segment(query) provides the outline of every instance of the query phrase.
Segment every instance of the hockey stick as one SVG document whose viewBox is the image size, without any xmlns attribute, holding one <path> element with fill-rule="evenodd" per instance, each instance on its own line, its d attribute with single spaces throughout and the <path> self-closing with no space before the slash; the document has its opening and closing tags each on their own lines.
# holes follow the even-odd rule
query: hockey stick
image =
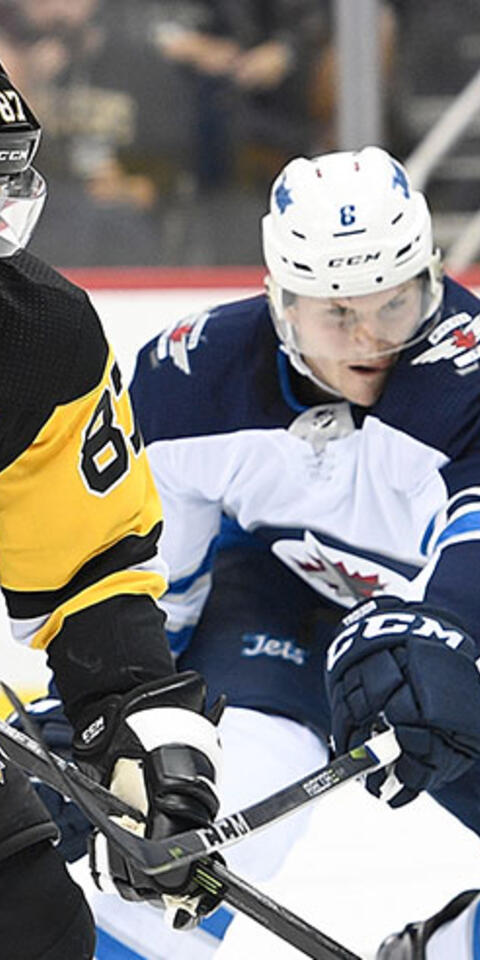
<svg viewBox="0 0 480 960">
<path fill-rule="evenodd" d="M 294 947 L 306 956 L 320 960 L 362 960 L 359 956 L 329 937 L 283 906 L 235 875 L 221 863 L 207 861 L 207 866 L 217 879 L 222 879 L 226 886 L 225 901 Z"/>
<path fill-rule="evenodd" d="M 37 776 L 51 786 L 75 800 L 88 818 L 113 842 L 121 845 L 135 863 L 143 872 L 152 875 L 223 849 L 238 842 L 244 837 L 266 827 L 337 787 L 391 763 L 399 756 L 400 749 L 392 729 L 387 730 L 321 768 L 248 807 L 217 820 L 207 827 L 192 829 L 162 840 L 150 840 L 133 834 L 144 821 L 138 810 L 125 804 L 82 772 L 74 763 L 64 760 L 51 752 L 43 743 L 34 722 L 16 695 L 6 684 L 2 683 L 3 690 L 20 717 L 27 735 L 0 720 L 0 742 L 9 756 L 32 775 Z"/>
<path fill-rule="evenodd" d="M 215 861 L 198 859 L 195 869 L 195 880 L 207 890 L 216 892 L 221 898 L 314 960 L 362 960 L 358 956 L 333 940 L 284 907 L 233 874 L 222 864 Z M 84 784 L 91 782 L 75 766 L 51 753 L 43 742 L 34 722 L 17 697 L 6 685 L 1 685 L 31 736 L 24 734 L 0 720 L 0 743 L 7 741 L 7 754 L 30 773 L 37 776 L 55 789 L 70 796 L 82 807 L 99 828 L 103 830 L 104 812 L 95 820 L 80 794 L 91 789 Z M 107 817 L 107 835 L 123 854 L 137 860 L 131 848 L 131 842 L 140 847 L 149 842 L 129 834 L 127 829 L 118 827 Z M 142 821 L 139 812 L 115 798 L 115 816 L 122 810 L 131 827 L 131 812 L 135 814 L 136 824 Z M 96 800 L 110 802 L 112 794 L 94 784 L 96 788 L 93 794 Z M 74 785 L 70 778 L 73 770 L 77 781 Z"/>
</svg>

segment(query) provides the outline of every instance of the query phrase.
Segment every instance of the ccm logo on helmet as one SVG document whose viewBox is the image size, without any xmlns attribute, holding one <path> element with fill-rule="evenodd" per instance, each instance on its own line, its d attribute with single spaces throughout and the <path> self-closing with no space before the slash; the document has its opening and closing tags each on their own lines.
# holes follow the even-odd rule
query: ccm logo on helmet
<svg viewBox="0 0 480 960">
<path fill-rule="evenodd" d="M 381 251 L 374 253 L 368 253 L 364 255 L 355 255 L 347 257 L 340 257 L 331 259 L 328 263 L 328 267 L 332 267 L 334 268 L 344 266 L 353 266 L 363 264 L 373 260 L 375 261 L 379 259 L 381 255 Z"/>
<path fill-rule="evenodd" d="M 11 161 L 28 160 L 29 153 L 27 149 L 22 150 L 17 149 L 13 150 L 0 150 L 0 162 L 5 161 Z"/>
<path fill-rule="evenodd" d="M 406 635 L 428 638 L 435 638 L 443 642 L 452 649 L 457 649 L 466 637 L 461 631 L 451 628 L 447 628 L 434 618 L 418 614 L 400 613 L 383 613 L 371 616 L 346 628 L 335 639 L 328 649 L 327 654 L 327 670 L 331 671 L 338 661 L 352 646 L 356 639 L 369 640 L 374 641 L 383 637 L 401 636 Z"/>
</svg>

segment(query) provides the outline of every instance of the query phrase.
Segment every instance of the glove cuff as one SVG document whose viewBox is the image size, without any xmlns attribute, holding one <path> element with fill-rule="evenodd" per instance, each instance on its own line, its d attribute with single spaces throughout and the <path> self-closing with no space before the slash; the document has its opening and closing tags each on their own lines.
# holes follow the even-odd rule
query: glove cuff
<svg viewBox="0 0 480 960">
<path fill-rule="evenodd" d="M 176 744 L 186 744 L 204 754 L 212 765 L 215 771 L 219 768 L 221 759 L 221 745 L 217 729 L 206 717 L 183 708 L 167 707 L 160 706 L 133 712 L 125 716 L 125 724 L 133 733 L 145 751 L 151 752 L 159 747 Z"/>
<path fill-rule="evenodd" d="M 210 788 L 211 796 L 206 805 L 209 810 L 218 810 L 218 799 L 215 786 L 221 759 L 221 748 L 217 728 L 204 714 L 206 686 L 202 677 L 193 671 L 141 686 L 125 696 L 112 695 L 97 706 L 96 710 L 84 715 L 84 721 L 74 738 L 74 753 L 83 768 L 98 780 L 111 786 L 121 764 L 126 770 L 126 778 L 130 781 L 127 792 L 133 788 L 133 780 L 144 781 L 142 770 L 153 785 L 155 779 L 180 787 L 180 793 L 196 793 L 195 783 L 207 797 Z M 143 801 L 138 804 L 141 810 L 145 805 Z"/>
</svg>

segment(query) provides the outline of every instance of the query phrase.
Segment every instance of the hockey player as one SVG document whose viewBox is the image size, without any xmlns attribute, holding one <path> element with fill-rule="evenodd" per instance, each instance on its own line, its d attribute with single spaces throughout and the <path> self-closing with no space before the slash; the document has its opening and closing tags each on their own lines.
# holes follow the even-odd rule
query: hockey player
<svg viewBox="0 0 480 960">
<path fill-rule="evenodd" d="M 39 123 L 0 67 L 0 579 L 14 636 L 23 643 L 45 650 L 75 732 L 76 754 L 98 779 L 138 805 L 139 798 L 151 830 L 162 836 L 188 824 L 208 823 L 218 808 L 215 785 L 219 751 L 216 727 L 204 714 L 205 684 L 197 673 L 176 674 L 162 630 L 164 616 L 156 601 L 166 587 L 162 564 L 154 561 L 161 524 L 160 505 L 121 375 L 87 295 L 23 250 L 41 212 L 46 192 L 45 182 L 31 165 L 40 137 Z M 5 960 L 90 960 L 95 949 L 92 916 L 79 887 L 73 883 L 53 842 L 58 832 L 25 775 L 2 754 L 0 765 L 0 952 Z M 94 871 L 127 899 L 163 900 L 162 887 L 155 887 L 97 836 L 92 857 Z M 174 873 L 164 886 L 174 924 L 194 920 L 214 905 L 190 879 L 190 869 Z"/>
<path fill-rule="evenodd" d="M 266 294 L 216 308 L 166 328 L 140 352 L 131 392 L 167 520 L 164 548 L 172 576 L 165 602 L 168 632 L 180 669 L 198 669 L 207 677 L 212 697 L 224 690 L 244 722 L 245 752 L 262 750 L 262 718 L 277 726 L 278 753 L 287 764 L 289 745 L 281 736 L 284 718 L 324 735 L 332 731 L 338 751 L 360 742 L 380 717 L 393 724 L 404 752 L 389 776 L 370 777 L 369 788 L 398 807 L 425 790 L 479 833 L 480 681 L 477 670 L 479 618 L 477 572 L 480 559 L 479 302 L 469 291 L 442 274 L 440 254 L 432 245 L 431 220 L 425 197 L 413 189 L 403 166 L 381 149 L 291 160 L 272 186 L 270 211 L 263 220 L 263 249 L 267 269 Z M 432 920 L 392 939 L 380 949 L 381 960 L 472 958 L 477 898 L 468 893 Z M 443 953 L 438 939 L 453 916 L 456 948 Z M 237 765 L 243 782 L 247 760 Z"/>
<path fill-rule="evenodd" d="M 238 747 L 226 778 L 235 807 L 253 799 L 252 767 L 264 772 L 263 793 L 294 777 L 302 754 L 307 770 L 320 764 L 314 754 L 332 731 L 338 751 L 361 740 L 379 720 L 393 724 L 404 752 L 387 778 L 369 778 L 369 788 L 398 807 L 424 789 L 479 834 L 480 683 L 476 666 L 479 614 L 477 571 L 480 556 L 478 299 L 443 273 L 439 252 L 433 249 L 430 216 L 424 196 L 411 188 L 405 168 L 383 150 L 371 148 L 290 162 L 273 184 L 270 210 L 263 221 L 263 250 L 268 273 L 266 295 L 220 306 L 162 330 L 139 354 L 131 391 L 167 520 L 163 543 L 172 578 L 164 602 L 169 638 L 180 670 L 199 670 L 207 679 L 212 699 L 225 690 L 229 704 L 223 718 L 226 761 L 234 755 L 226 741 L 234 728 Z M 427 923 L 413 926 L 381 947 L 380 960 L 472 960 L 477 896 L 469 892 Z M 281 859 L 292 840 L 285 819 L 264 859 Z M 441 937 L 454 936 L 455 948 L 442 952 Z"/>
</svg>

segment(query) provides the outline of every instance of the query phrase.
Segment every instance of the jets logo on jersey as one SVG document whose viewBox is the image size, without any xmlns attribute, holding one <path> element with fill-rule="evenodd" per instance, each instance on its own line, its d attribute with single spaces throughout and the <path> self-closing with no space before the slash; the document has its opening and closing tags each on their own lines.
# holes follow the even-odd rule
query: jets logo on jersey
<svg viewBox="0 0 480 960">
<path fill-rule="evenodd" d="M 205 325 L 210 315 L 208 310 L 199 315 L 192 315 L 180 321 L 176 322 L 161 333 L 157 342 L 157 355 L 160 362 L 170 357 L 175 366 L 187 375 L 191 375 L 191 370 L 189 358 L 189 352 L 195 349 L 198 345 Z"/>
<path fill-rule="evenodd" d="M 337 590 L 340 596 L 348 596 L 353 594 L 359 598 L 368 598 L 378 591 L 384 589 L 384 584 L 381 584 L 377 574 L 363 576 L 358 572 L 349 573 L 343 562 L 333 564 L 324 557 L 318 555 L 309 557 L 306 562 L 298 562 L 299 568 L 304 571 L 318 574 L 332 588 Z"/>
<path fill-rule="evenodd" d="M 343 606 L 350 607 L 362 600 L 387 592 L 401 597 L 408 591 L 409 581 L 400 573 L 378 560 L 373 560 L 338 546 L 331 546 L 324 543 L 310 532 L 306 531 L 302 540 L 293 538 L 278 540 L 272 546 L 272 552 L 298 576 L 308 583 L 312 589 Z"/>
<path fill-rule="evenodd" d="M 437 363 L 441 360 L 452 360 L 457 373 L 464 375 L 478 369 L 480 357 L 480 314 L 473 318 L 468 313 L 463 312 L 445 320 L 434 329 L 428 337 L 431 347 L 412 360 L 412 365 Z"/>
</svg>

